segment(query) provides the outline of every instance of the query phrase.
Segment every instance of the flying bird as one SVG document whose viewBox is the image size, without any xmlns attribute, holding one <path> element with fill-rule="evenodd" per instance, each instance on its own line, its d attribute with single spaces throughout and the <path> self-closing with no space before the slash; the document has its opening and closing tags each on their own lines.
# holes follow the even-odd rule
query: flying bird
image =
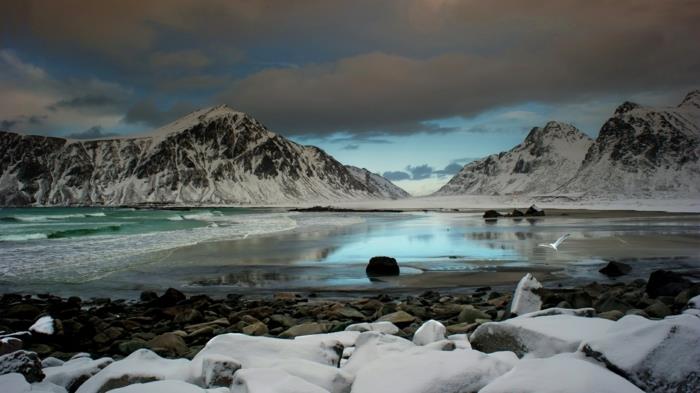
<svg viewBox="0 0 700 393">
<path fill-rule="evenodd" d="M 536 245 L 539 247 L 553 248 L 555 251 L 558 251 L 558 247 L 560 246 L 563 241 L 570 237 L 570 234 L 565 234 L 558 239 L 553 243 L 543 243 Z"/>
</svg>

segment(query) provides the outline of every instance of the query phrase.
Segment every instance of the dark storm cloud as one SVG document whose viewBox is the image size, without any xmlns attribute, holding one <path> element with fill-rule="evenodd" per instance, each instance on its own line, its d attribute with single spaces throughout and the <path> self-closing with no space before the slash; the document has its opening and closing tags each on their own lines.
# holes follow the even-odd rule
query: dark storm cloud
<svg viewBox="0 0 700 393">
<path fill-rule="evenodd" d="M 696 40 L 700 35 L 700 0 L 659 1 L 655 0 L 588 1 L 554 0 L 527 2 L 512 0 L 493 2 L 429 0 L 381 1 L 360 0 L 352 1 L 303 0 L 290 2 L 258 1 L 133 0 L 92 2 L 75 0 L 27 1 L 0 5 L 0 22 L 10 43 L 27 43 L 44 49 L 42 55 L 68 58 L 75 65 L 98 63 L 106 75 L 119 75 L 123 82 L 154 95 L 156 102 L 197 101 L 191 94 L 207 95 L 249 113 L 283 134 L 328 136 L 341 130 L 353 134 L 446 133 L 455 129 L 433 125 L 430 120 L 461 116 L 468 117 L 491 109 L 528 102 L 561 103 L 593 100 L 597 97 L 695 88 L 700 82 L 700 51 Z M 131 108 L 126 121 L 154 124 L 164 122 L 163 116 L 179 112 L 153 108 Z"/>
<path fill-rule="evenodd" d="M 102 126 L 94 126 L 82 132 L 70 134 L 66 136 L 67 138 L 78 139 L 92 139 L 108 137 L 119 135 L 115 133 L 104 132 Z"/>
<path fill-rule="evenodd" d="M 382 176 L 391 181 L 394 181 L 407 180 L 411 178 L 411 175 L 409 173 L 401 171 L 386 171 L 388 172 L 384 172 Z"/>
<path fill-rule="evenodd" d="M 194 105 L 187 103 L 177 103 L 167 109 L 160 109 L 153 101 L 149 100 L 140 102 L 133 106 L 128 110 L 124 119 L 124 123 L 140 124 L 155 127 L 161 126 L 187 114 L 197 109 Z"/>
<path fill-rule="evenodd" d="M 83 96 L 68 99 L 60 100 L 46 108 L 55 111 L 62 108 L 75 109 L 88 108 L 111 107 L 122 105 L 124 102 L 113 97 L 96 95 L 87 95 Z"/>
<path fill-rule="evenodd" d="M 35 126 L 43 124 L 47 117 L 48 116 L 42 115 L 23 115 L 13 118 L 0 120 L 0 130 L 9 131 L 14 130 L 18 130 L 24 127 L 31 126 Z"/>
</svg>

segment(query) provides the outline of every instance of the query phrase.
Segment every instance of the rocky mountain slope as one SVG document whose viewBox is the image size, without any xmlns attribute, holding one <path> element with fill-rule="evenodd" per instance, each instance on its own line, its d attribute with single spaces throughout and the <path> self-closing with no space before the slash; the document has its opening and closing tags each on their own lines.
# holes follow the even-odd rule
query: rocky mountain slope
<svg viewBox="0 0 700 393">
<path fill-rule="evenodd" d="M 411 196 L 405 190 L 395 185 L 387 179 L 364 168 L 360 168 L 346 164 L 346 167 L 351 174 L 359 181 L 365 185 L 374 193 L 380 195 L 385 198 L 392 199 L 405 198 Z"/>
<path fill-rule="evenodd" d="M 388 193 L 373 183 L 361 181 L 346 167 L 317 147 L 300 145 L 267 130 L 264 125 L 247 115 L 224 106 L 220 106 L 196 111 L 147 135 L 109 139 L 75 140 L 0 132 L 0 206 L 46 205 L 122 205 L 164 203 L 172 204 L 221 203 L 261 204 L 305 201 L 383 198 Z"/>
<path fill-rule="evenodd" d="M 617 108 L 614 115 L 603 125 L 595 142 L 588 151 L 575 179 L 561 191 L 592 195 L 632 195 L 642 197 L 660 196 L 669 194 L 691 196 L 700 194 L 700 91 L 695 91 L 688 94 L 679 106 L 668 108 L 658 108 L 646 107 L 630 102 L 625 102 Z"/>
<path fill-rule="evenodd" d="M 575 174 L 593 141 L 587 136 L 573 126 L 557 122 L 549 122 L 543 128 L 537 127 L 533 128 L 523 142 L 509 151 L 491 155 L 483 159 L 469 163 L 435 194 L 440 195 L 471 194 L 499 195 L 540 193 L 554 190 L 569 182 Z"/>
<path fill-rule="evenodd" d="M 572 126 L 551 121 L 543 128 L 534 128 L 523 143 L 510 150 L 468 164 L 444 186 L 435 195 L 485 194 L 490 195 L 564 195 L 597 198 L 635 197 L 640 198 L 665 197 L 690 197 L 700 194 L 700 91 L 692 91 L 677 107 L 663 108 L 646 107 L 627 101 L 617 108 L 613 116 L 602 127 L 594 142 Z"/>
</svg>

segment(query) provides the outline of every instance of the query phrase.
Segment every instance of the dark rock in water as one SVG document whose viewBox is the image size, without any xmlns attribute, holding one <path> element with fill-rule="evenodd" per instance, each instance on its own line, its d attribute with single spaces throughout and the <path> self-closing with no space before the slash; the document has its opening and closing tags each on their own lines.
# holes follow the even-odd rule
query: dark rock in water
<svg viewBox="0 0 700 393">
<path fill-rule="evenodd" d="M 366 274 L 371 277 L 380 276 L 398 276 L 400 273 L 400 269 L 397 262 L 394 258 L 383 256 L 376 256 L 371 258 L 366 268 Z"/>
<path fill-rule="evenodd" d="M 670 271 L 661 270 L 652 271 L 646 286 L 646 291 L 651 297 L 664 296 L 676 296 L 682 291 L 692 286 L 692 283 L 681 275 Z"/>
<path fill-rule="evenodd" d="M 525 213 L 517 209 L 514 209 L 511 214 L 511 217 L 521 217 L 525 216 Z"/>
<path fill-rule="evenodd" d="M 502 214 L 495 210 L 488 210 L 484 212 L 483 217 L 483 218 L 488 219 L 494 219 L 500 217 L 502 217 Z"/>
<path fill-rule="evenodd" d="M 43 380 L 45 376 L 42 370 L 42 365 L 37 353 L 21 350 L 10 353 L 0 356 L 0 375 L 11 373 L 19 373 L 23 375 L 27 381 L 31 383 L 35 382 L 39 382 Z"/>
<path fill-rule="evenodd" d="M 11 306 L 4 314 L 2 318 L 13 319 L 35 320 L 43 311 L 33 304 L 21 303 Z"/>
<path fill-rule="evenodd" d="M 545 216 L 545 214 L 544 210 L 542 210 L 538 209 L 535 205 L 533 205 L 529 207 L 525 213 L 525 216 Z"/>
<path fill-rule="evenodd" d="M 180 291 L 173 288 L 168 288 L 164 294 L 158 298 L 158 303 L 162 306 L 172 306 L 186 299 L 186 296 Z"/>
<path fill-rule="evenodd" d="M 143 302 L 150 302 L 155 300 L 159 298 L 156 292 L 152 291 L 142 291 L 140 295 L 140 300 Z"/>
<path fill-rule="evenodd" d="M 614 261 L 610 261 L 607 265 L 599 270 L 599 272 L 607 276 L 612 277 L 618 277 L 629 273 L 632 269 L 630 265 L 623 263 Z"/>
</svg>

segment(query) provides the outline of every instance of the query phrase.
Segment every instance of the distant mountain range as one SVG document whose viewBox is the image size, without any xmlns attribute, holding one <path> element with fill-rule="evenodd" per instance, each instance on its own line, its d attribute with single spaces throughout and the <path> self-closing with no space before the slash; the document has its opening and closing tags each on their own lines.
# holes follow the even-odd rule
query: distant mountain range
<svg viewBox="0 0 700 393">
<path fill-rule="evenodd" d="M 461 195 L 465 194 L 573 196 L 595 198 L 636 198 L 696 197 L 700 195 L 700 91 L 692 91 L 677 107 L 663 108 L 646 107 L 627 101 L 617 108 L 613 116 L 605 122 L 594 141 L 571 125 L 551 121 L 543 128 L 534 128 L 521 144 L 510 150 L 469 163 L 434 195 Z"/>
<path fill-rule="evenodd" d="M 147 135 L 106 139 L 78 140 L 0 132 L 0 206 L 56 205 L 214 204 L 260 204 L 407 197 L 407 193 L 387 180 L 364 169 L 343 165 L 317 147 L 300 145 L 272 132 L 252 117 L 225 106 L 219 106 L 196 111 Z"/>
</svg>

